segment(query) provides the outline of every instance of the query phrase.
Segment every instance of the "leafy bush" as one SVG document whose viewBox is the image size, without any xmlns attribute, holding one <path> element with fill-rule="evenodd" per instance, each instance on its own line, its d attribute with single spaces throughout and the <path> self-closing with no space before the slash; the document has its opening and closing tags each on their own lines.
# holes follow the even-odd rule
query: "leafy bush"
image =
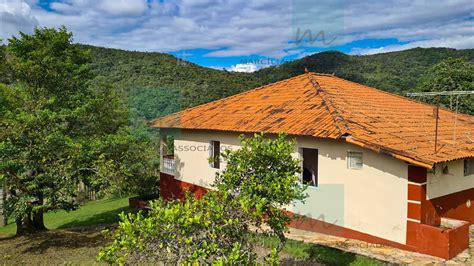
<svg viewBox="0 0 474 266">
<path fill-rule="evenodd" d="M 200 201 L 188 194 L 183 202 L 165 202 L 161 200 L 153 202 L 148 215 L 138 214 L 121 215 L 121 221 L 118 228 L 113 235 L 114 242 L 101 250 L 97 259 L 111 263 L 144 262 L 178 264 L 198 263 L 209 264 L 254 264 L 258 259 L 252 239 L 251 229 L 269 235 L 279 236 L 280 246 L 274 249 L 264 258 L 267 264 L 276 264 L 279 260 L 279 252 L 282 248 L 286 239 L 284 233 L 290 220 L 282 208 L 296 200 L 303 200 L 306 196 L 303 192 L 305 187 L 298 184 L 299 160 L 293 158 L 294 142 L 286 140 L 286 136 L 282 134 L 274 139 L 266 139 L 263 134 L 256 134 L 253 139 L 241 137 L 242 147 L 238 150 L 225 152 L 223 156 L 228 162 L 226 169 L 217 176 L 214 186 L 218 190 L 207 193 Z"/>
<path fill-rule="evenodd" d="M 121 214 L 121 221 L 117 230 L 113 233 L 114 241 L 110 246 L 101 249 L 98 259 L 106 262 L 122 264 L 129 262 L 137 263 L 144 262 L 149 263 L 182 264 L 194 263 L 207 264 L 213 263 L 220 264 L 249 264 L 254 263 L 257 257 L 254 251 L 253 244 L 248 241 L 249 227 L 249 216 L 240 208 L 239 204 L 223 194 L 216 192 L 210 192 L 200 200 L 195 199 L 192 195 L 188 194 L 183 202 L 178 201 L 168 202 L 158 200 L 151 203 L 151 209 L 146 216 L 142 213 L 125 215 Z"/>
<path fill-rule="evenodd" d="M 288 229 L 290 218 L 282 208 L 298 200 L 303 201 L 307 196 L 303 191 L 307 188 L 299 183 L 300 161 L 292 156 L 295 149 L 295 142 L 286 140 L 286 134 L 279 134 L 275 139 L 267 138 L 262 134 L 255 134 L 253 138 L 240 137 L 241 141 L 241 148 L 237 150 L 227 150 L 223 155 L 223 159 L 228 162 L 224 171 L 216 175 L 215 188 L 233 198 L 240 203 L 242 209 L 252 216 L 257 226 L 263 225 L 271 230 L 263 230 L 268 234 L 277 236 L 281 242 L 278 248 L 278 253 L 283 247 L 286 239 L 284 234 Z"/>
</svg>

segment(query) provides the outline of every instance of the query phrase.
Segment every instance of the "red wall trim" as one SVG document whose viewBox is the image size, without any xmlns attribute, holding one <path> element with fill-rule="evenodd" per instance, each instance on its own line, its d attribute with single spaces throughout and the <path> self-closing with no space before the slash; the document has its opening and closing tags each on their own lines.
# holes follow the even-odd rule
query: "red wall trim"
<svg viewBox="0 0 474 266">
<path fill-rule="evenodd" d="M 408 202 L 408 213 L 407 217 L 411 219 L 413 219 L 421 221 L 421 204 L 419 204 Z"/>
<path fill-rule="evenodd" d="M 421 202 L 422 198 L 422 189 L 421 185 L 409 184 L 408 185 L 408 200 L 419 201 Z"/>
<path fill-rule="evenodd" d="M 421 222 L 407 221 L 407 236 L 406 243 L 417 251 L 423 253 L 447 259 L 451 258 L 469 247 L 469 226 L 471 221 L 467 219 L 461 219 L 466 217 L 468 212 L 464 207 L 460 206 L 461 202 L 469 198 L 468 193 L 454 193 L 442 198 L 432 200 L 428 200 L 426 189 L 427 173 L 426 169 L 416 166 L 408 166 L 408 181 L 413 182 L 418 184 L 412 184 L 408 183 L 408 196 L 407 200 L 408 212 L 407 218 L 419 220 Z M 467 221 L 457 228 L 441 228 L 440 225 L 442 217 L 452 218 Z M 409 202 L 411 200 L 418 200 L 421 204 L 416 204 Z M 446 215 L 451 210 L 451 217 Z M 470 215 L 474 214 L 472 209 Z"/>
</svg>

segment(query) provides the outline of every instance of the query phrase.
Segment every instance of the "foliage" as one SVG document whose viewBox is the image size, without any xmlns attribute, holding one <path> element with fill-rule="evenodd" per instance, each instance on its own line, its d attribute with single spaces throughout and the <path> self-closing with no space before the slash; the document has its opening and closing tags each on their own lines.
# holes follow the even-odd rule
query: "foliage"
<svg viewBox="0 0 474 266">
<path fill-rule="evenodd" d="M 130 194 L 147 195 L 159 192 L 159 163 L 157 154 L 159 154 L 158 146 L 150 137 L 145 128 L 121 128 L 117 133 L 108 135 L 101 139 L 96 140 L 92 143 L 91 158 L 99 158 L 92 163 L 95 174 L 92 178 L 88 180 L 88 184 L 104 194 Z"/>
<path fill-rule="evenodd" d="M 303 191 L 307 188 L 298 182 L 299 178 L 297 174 L 301 171 L 299 160 L 293 157 L 295 141 L 286 141 L 286 134 L 279 134 L 275 139 L 267 138 L 262 134 L 255 134 L 253 138 L 246 138 L 241 135 L 241 148 L 237 150 L 226 150 L 222 157 L 227 163 L 225 170 L 217 174 L 214 186 L 221 192 L 225 193 L 239 202 L 243 210 L 253 218 L 257 226 L 263 225 L 270 227 L 269 234 L 278 236 L 281 241 L 278 251 L 283 247 L 286 239 L 284 234 L 288 229 L 290 219 L 282 208 L 298 200 L 302 201 L 307 196 Z"/>
<path fill-rule="evenodd" d="M 359 83 L 398 94 L 402 94 L 412 90 L 419 85 L 421 78 L 425 73 L 429 69 L 438 63 L 450 57 L 457 58 L 465 57 L 470 62 L 474 62 L 474 49 L 457 50 L 448 48 L 415 48 L 402 51 L 369 55 L 349 55 L 336 51 L 328 51 L 315 54 L 277 66 L 262 69 L 254 73 L 263 83 L 267 83 L 288 78 L 295 75 L 304 73 L 304 69 L 307 68 L 311 71 L 322 73 L 334 74 L 339 77 Z"/>
<path fill-rule="evenodd" d="M 416 91 L 421 92 L 458 91 L 474 91 L 474 63 L 467 61 L 462 58 L 449 58 L 437 64 L 426 73 Z M 474 115 L 474 96 L 465 95 L 458 98 L 455 96 L 445 96 L 426 98 L 422 98 L 422 100 L 432 103 L 439 103 L 453 110 L 456 110 L 456 100 L 458 104 L 458 111 Z"/>
<path fill-rule="evenodd" d="M 275 139 L 268 139 L 262 134 L 258 134 L 251 138 L 241 137 L 242 146 L 238 151 L 225 151 L 223 158 L 228 161 L 226 169 L 216 177 L 215 187 L 217 190 L 209 192 L 200 200 L 188 194 L 183 202 L 167 202 L 160 200 L 153 203 L 147 216 L 141 213 L 121 216 L 122 221 L 113 236 L 114 242 L 101 250 L 98 259 L 112 263 L 160 262 L 167 264 L 186 264 L 190 263 L 226 265 L 231 264 L 254 264 L 258 258 L 250 237 L 252 229 L 279 237 L 281 244 L 279 248 L 272 249 L 271 253 L 265 258 L 265 263 L 273 265 L 279 263 L 279 253 L 285 241 L 284 233 L 290 219 L 281 208 L 297 200 L 304 200 L 304 187 L 298 183 L 299 161 L 292 157 L 294 143 L 286 140 L 282 133 Z"/>
<path fill-rule="evenodd" d="M 6 62 L 7 61 L 6 54 L 6 46 L 2 44 L 2 40 L 0 38 L 0 83 L 11 83 L 13 78 L 12 75 L 13 74 L 12 71 L 10 67 Z"/>
<path fill-rule="evenodd" d="M 126 187 L 134 183 L 129 181 L 138 174 L 144 174 L 147 180 L 157 175 L 148 169 L 155 165 L 149 161 L 152 151 L 147 150 L 151 147 L 149 139 L 139 135 L 127 137 L 128 114 L 126 106 L 110 86 L 97 83 L 91 84 L 93 74 L 89 65 L 90 59 L 89 53 L 72 43 L 72 34 L 63 29 L 36 28 L 32 35 L 20 33 L 20 38 L 13 37 L 9 42 L 7 62 L 14 72 L 16 82 L 8 86 L 0 86 L 1 103 L 0 110 L 0 174 L 5 180 L 9 196 L 6 209 L 16 218 L 19 233 L 27 231 L 44 229 L 43 212 L 61 209 L 72 210 L 76 208 L 75 196 L 79 182 L 94 183 L 99 177 L 115 180 Z M 133 169 L 118 168 L 113 166 L 122 164 Z M 137 172 L 130 174 L 131 170 Z"/>
<path fill-rule="evenodd" d="M 149 121 L 156 118 L 176 112 L 181 110 L 182 98 L 180 90 L 178 88 L 170 87 L 159 89 L 141 88 L 131 89 L 128 94 L 128 104 L 130 111 L 130 121 L 133 126 L 137 127 L 144 121 Z"/>
<path fill-rule="evenodd" d="M 214 264 L 218 265 L 239 264 L 253 264 L 256 259 L 252 243 L 248 241 L 247 236 L 249 232 L 248 224 L 249 220 L 248 215 L 242 211 L 239 204 L 228 197 L 217 192 L 209 192 L 203 198 L 199 200 L 188 194 L 183 202 L 176 201 L 172 202 L 166 202 L 162 200 L 151 202 L 151 209 L 146 216 L 142 213 L 125 215 L 121 213 L 121 221 L 118 228 L 113 234 L 114 241 L 109 247 L 102 248 L 97 259 L 111 263 L 123 264 L 128 263 L 161 263 L 174 265 L 179 264 Z"/>
</svg>

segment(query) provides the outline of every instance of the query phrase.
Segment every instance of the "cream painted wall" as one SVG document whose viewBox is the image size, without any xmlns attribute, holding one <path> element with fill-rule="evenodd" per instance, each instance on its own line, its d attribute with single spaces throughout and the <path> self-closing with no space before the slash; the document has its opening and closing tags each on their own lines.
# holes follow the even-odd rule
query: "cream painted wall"
<svg viewBox="0 0 474 266">
<path fill-rule="evenodd" d="M 221 150 L 228 149 L 237 149 L 239 145 L 238 134 L 234 133 L 219 132 L 195 131 L 183 130 L 175 134 L 175 139 L 174 144 L 176 171 L 175 178 L 186 182 L 209 188 L 213 182 L 218 169 L 212 168 L 209 163 L 210 153 L 210 142 L 213 140 L 221 142 Z M 222 161 L 220 169 L 224 169 L 226 164 Z"/>
<path fill-rule="evenodd" d="M 403 162 L 388 156 L 375 153 L 344 142 L 339 141 L 306 137 L 299 137 L 294 156 L 299 158 L 298 147 L 315 148 L 319 150 L 319 188 L 308 188 L 308 196 L 306 203 L 288 207 L 291 211 L 303 214 L 345 227 L 372 235 L 404 244 L 406 239 L 407 195 L 407 165 Z M 211 140 L 220 140 L 222 146 L 232 149 L 239 148 L 238 133 L 182 130 L 175 136 L 175 155 L 177 167 L 177 173 L 175 178 L 208 188 L 212 183 L 217 170 L 210 167 L 208 162 L 209 154 L 208 148 Z M 347 169 L 346 155 L 349 150 L 363 152 L 364 167 L 359 170 Z M 225 163 L 221 163 L 221 169 L 225 167 Z"/>
<path fill-rule="evenodd" d="M 469 189 L 474 188 L 474 175 L 464 176 L 464 160 L 458 160 L 450 162 L 438 164 L 437 163 L 435 173 L 429 172 L 427 176 L 427 198 L 431 199 L 457 192 Z M 449 173 L 444 175 L 443 170 L 447 166 L 448 166 Z"/>
</svg>

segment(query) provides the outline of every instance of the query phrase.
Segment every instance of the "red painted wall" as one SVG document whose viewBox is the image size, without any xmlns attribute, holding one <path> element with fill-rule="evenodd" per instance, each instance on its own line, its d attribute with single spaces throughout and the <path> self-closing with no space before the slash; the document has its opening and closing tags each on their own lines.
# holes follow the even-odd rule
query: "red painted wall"
<svg viewBox="0 0 474 266">
<path fill-rule="evenodd" d="M 470 189 L 448 195 L 440 197 L 430 200 L 432 202 L 434 210 L 440 217 L 445 217 L 460 220 L 467 221 L 474 225 L 474 189 Z M 468 201 L 472 204 L 468 205 Z"/>
<path fill-rule="evenodd" d="M 194 195 L 198 198 L 200 198 L 207 193 L 207 189 L 199 186 L 181 181 L 174 178 L 174 176 L 163 173 L 160 173 L 160 196 L 164 199 L 183 199 L 185 195 L 186 191 L 188 191 Z"/>
</svg>

